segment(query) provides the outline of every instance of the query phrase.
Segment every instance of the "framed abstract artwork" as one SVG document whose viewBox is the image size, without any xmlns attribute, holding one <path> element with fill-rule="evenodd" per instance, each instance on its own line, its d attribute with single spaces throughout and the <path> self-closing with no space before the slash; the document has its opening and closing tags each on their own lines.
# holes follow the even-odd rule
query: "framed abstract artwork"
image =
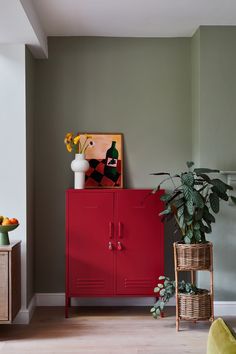
<svg viewBox="0 0 236 354">
<path fill-rule="evenodd" d="M 88 160 L 90 167 L 86 173 L 85 180 L 85 188 L 123 188 L 123 135 L 120 133 L 87 133 L 87 135 L 91 136 L 92 148 L 86 149 L 86 160 Z"/>
</svg>

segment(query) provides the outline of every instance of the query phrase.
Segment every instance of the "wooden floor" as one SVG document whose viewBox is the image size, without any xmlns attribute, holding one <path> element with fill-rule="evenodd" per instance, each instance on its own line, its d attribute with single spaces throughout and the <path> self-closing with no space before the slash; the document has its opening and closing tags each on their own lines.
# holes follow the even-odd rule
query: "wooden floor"
<svg viewBox="0 0 236 354">
<path fill-rule="evenodd" d="M 210 326 L 208 322 L 204 322 L 195 324 L 185 322 L 181 322 L 181 331 L 176 334 L 175 325 L 174 309 L 169 308 L 165 318 L 156 320 L 152 319 L 149 313 L 149 308 L 84 308 L 78 309 L 74 308 L 70 310 L 70 318 L 65 320 L 63 308 L 52 307 L 54 308 L 37 308 L 30 325 L 0 325 L 0 353 L 3 354 L 62 354 L 70 354 L 74 353 L 87 354 L 171 354 L 184 354 L 188 353 L 201 354 L 205 354 L 206 350 L 207 334 Z M 228 321 L 235 327 L 236 325 L 236 318 L 232 318 Z"/>
</svg>

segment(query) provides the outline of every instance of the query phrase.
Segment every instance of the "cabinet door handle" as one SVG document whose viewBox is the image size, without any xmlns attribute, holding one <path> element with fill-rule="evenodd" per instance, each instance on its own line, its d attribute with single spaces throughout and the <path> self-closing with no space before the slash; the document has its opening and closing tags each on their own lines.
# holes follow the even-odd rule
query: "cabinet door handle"
<svg viewBox="0 0 236 354">
<path fill-rule="evenodd" d="M 108 248 L 111 252 L 113 250 L 113 246 L 111 242 L 110 243 L 109 241 Z"/>
<path fill-rule="evenodd" d="M 122 251 L 123 248 L 121 242 L 118 241 L 117 245 L 117 249 L 118 251 Z"/>
<path fill-rule="evenodd" d="M 113 228 L 114 230 L 113 226 L 113 222 L 110 221 L 109 224 L 109 238 L 112 239 L 113 237 Z"/>
<path fill-rule="evenodd" d="M 118 237 L 121 238 L 122 238 L 122 224 L 119 220 L 118 225 Z"/>
</svg>

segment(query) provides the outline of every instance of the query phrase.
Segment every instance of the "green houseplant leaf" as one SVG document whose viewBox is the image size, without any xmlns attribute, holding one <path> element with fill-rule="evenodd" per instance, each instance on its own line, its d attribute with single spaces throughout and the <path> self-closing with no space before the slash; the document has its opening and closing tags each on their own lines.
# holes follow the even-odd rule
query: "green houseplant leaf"
<svg viewBox="0 0 236 354">
<path fill-rule="evenodd" d="M 208 206 L 207 208 L 206 204 L 203 210 L 203 219 L 208 223 L 213 223 L 215 222 L 215 218 L 209 211 Z"/>
<path fill-rule="evenodd" d="M 188 213 L 188 214 L 192 216 L 194 212 L 194 206 L 193 199 L 190 199 L 186 201 L 186 205 Z"/>
<path fill-rule="evenodd" d="M 194 183 L 194 174 L 191 172 L 189 172 L 181 175 L 181 179 L 182 183 L 190 187 L 192 187 Z"/>
<path fill-rule="evenodd" d="M 229 197 L 226 192 L 221 192 L 218 188 L 214 186 L 214 187 L 211 188 L 212 192 L 215 192 L 218 196 L 220 198 L 223 200 L 228 201 Z"/>
<path fill-rule="evenodd" d="M 183 184 L 182 188 L 184 197 L 187 201 L 188 200 L 192 199 L 192 196 L 193 192 L 192 188 L 187 185 Z"/>
<path fill-rule="evenodd" d="M 160 200 L 165 201 L 163 202 L 167 202 L 170 198 L 171 200 L 172 194 L 168 193 L 166 193 L 160 196 Z"/>
<path fill-rule="evenodd" d="M 196 207 L 200 208 L 204 208 L 204 200 L 200 193 L 196 190 L 194 190 L 193 193 L 193 201 Z"/>
<path fill-rule="evenodd" d="M 232 196 L 230 196 L 231 199 L 234 204 L 236 204 L 236 197 Z"/>
<path fill-rule="evenodd" d="M 218 195 L 214 192 L 210 194 L 209 197 L 210 204 L 211 208 L 212 209 L 214 213 L 218 213 L 219 211 L 219 199 Z"/>
<path fill-rule="evenodd" d="M 160 216 L 165 215 L 167 215 L 171 213 L 171 209 L 169 206 L 161 212 L 159 214 Z"/>
<path fill-rule="evenodd" d="M 194 171 L 197 175 L 201 174 L 212 173 L 219 173 L 220 171 L 216 169 L 202 168 L 195 168 Z"/>
</svg>

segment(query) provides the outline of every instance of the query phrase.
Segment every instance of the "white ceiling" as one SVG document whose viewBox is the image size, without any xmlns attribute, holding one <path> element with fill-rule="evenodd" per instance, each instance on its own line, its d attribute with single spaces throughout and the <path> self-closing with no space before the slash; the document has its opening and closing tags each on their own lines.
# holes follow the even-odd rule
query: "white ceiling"
<svg viewBox="0 0 236 354">
<path fill-rule="evenodd" d="M 37 12 L 43 27 L 47 35 L 52 36 L 107 36 L 142 37 L 162 37 L 191 36 L 200 25 L 236 25 L 236 0 L 33 0 Z"/>
<path fill-rule="evenodd" d="M 22 43 L 29 44 L 33 53 L 37 57 L 47 57 L 47 36 L 103 36 L 126 37 L 168 37 L 191 36 L 200 25 L 236 25 L 236 0 L 0 0 L 0 43 Z"/>
</svg>

